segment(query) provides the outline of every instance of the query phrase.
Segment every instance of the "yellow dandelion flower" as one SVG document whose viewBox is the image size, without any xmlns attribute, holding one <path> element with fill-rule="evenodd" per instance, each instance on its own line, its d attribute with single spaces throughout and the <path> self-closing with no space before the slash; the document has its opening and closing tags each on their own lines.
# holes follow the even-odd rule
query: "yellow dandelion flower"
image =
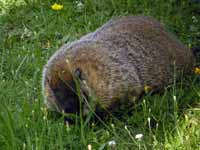
<svg viewBox="0 0 200 150">
<path fill-rule="evenodd" d="M 147 85 L 145 85 L 144 88 L 145 93 L 148 93 L 151 89 L 151 87 Z"/>
<path fill-rule="evenodd" d="M 196 67 L 194 70 L 195 74 L 196 74 L 200 75 L 200 67 Z"/>
<path fill-rule="evenodd" d="M 63 5 L 62 5 L 55 3 L 51 6 L 52 10 L 57 10 L 55 11 L 63 9 Z"/>
</svg>

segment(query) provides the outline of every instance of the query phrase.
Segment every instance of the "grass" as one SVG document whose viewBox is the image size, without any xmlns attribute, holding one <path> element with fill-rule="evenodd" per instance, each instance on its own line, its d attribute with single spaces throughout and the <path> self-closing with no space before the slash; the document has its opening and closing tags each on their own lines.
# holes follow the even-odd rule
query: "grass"
<svg viewBox="0 0 200 150">
<path fill-rule="evenodd" d="M 130 149 L 143 149 L 196 150 L 200 148 L 200 76 L 192 74 L 187 75 L 178 82 L 171 85 L 159 93 L 152 95 L 146 95 L 142 97 L 142 102 L 129 109 L 133 110 L 131 115 L 122 112 L 122 116 L 117 118 L 113 116 L 103 121 L 94 121 L 93 116 L 84 120 L 77 116 L 76 123 L 73 125 L 64 124 L 63 120 L 64 116 L 58 117 L 45 109 L 41 92 L 41 77 L 43 66 L 51 55 L 63 44 L 74 40 L 89 32 L 93 31 L 107 21 L 113 16 L 142 14 L 152 16 L 156 18 L 165 24 L 167 29 L 174 33 L 186 46 L 194 46 L 199 43 L 200 27 L 199 28 L 200 17 L 194 13 L 199 7 L 199 3 L 190 3 L 189 0 L 176 1 L 170 0 L 143 0 L 139 1 L 135 0 L 87 0 L 83 1 L 79 0 L 58 1 L 65 6 L 61 11 L 53 11 L 50 7 L 55 1 L 27 0 L 11 0 L 9 1 L 0 1 L 0 9 L 1 13 L 0 18 L 0 149 L 4 150 L 25 149 L 41 150 L 46 149 L 52 150 L 59 149 L 86 149 L 89 144 L 96 150 L 107 149 L 129 150 Z M 135 134 L 143 134 L 143 138 L 139 140 L 135 138 Z M 114 146 L 109 146 L 108 142 L 114 140 L 117 144 Z"/>
</svg>

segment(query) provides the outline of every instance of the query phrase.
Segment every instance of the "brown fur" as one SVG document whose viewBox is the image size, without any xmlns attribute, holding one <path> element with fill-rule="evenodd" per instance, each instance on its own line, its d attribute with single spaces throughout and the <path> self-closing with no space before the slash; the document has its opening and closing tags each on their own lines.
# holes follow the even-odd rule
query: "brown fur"
<svg viewBox="0 0 200 150">
<path fill-rule="evenodd" d="M 77 69 L 80 71 L 78 72 L 80 79 L 86 81 L 81 84 L 81 89 L 88 94 L 94 92 L 97 98 L 94 103 L 99 105 L 100 107 L 112 110 L 114 105 L 115 109 L 117 109 L 119 105 L 130 102 L 130 98 L 134 96 L 138 97 L 144 90 L 144 86 L 148 86 L 154 90 L 162 88 L 168 84 L 173 80 L 174 70 L 174 66 L 178 75 L 181 72 L 185 72 L 193 67 L 194 63 L 194 57 L 189 49 L 187 49 L 184 45 L 165 30 L 163 26 L 157 21 L 151 18 L 142 16 L 131 16 L 127 17 L 119 17 L 111 20 L 95 31 L 70 44 L 65 45 L 53 55 L 44 68 L 43 79 L 43 89 L 48 105 L 54 106 L 55 110 L 75 113 L 78 112 L 79 106 L 79 100 L 75 93 L 76 92 L 73 78 Z M 73 92 L 68 86 L 69 85 L 75 90 Z M 61 94 L 62 98 L 55 97 Z"/>
</svg>

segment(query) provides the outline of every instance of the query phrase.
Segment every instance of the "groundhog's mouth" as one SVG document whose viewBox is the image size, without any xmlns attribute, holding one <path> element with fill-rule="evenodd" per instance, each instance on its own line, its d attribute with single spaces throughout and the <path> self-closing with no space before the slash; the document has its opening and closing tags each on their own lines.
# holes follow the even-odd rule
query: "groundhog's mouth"
<svg viewBox="0 0 200 150">
<path fill-rule="evenodd" d="M 56 84 L 56 86 L 52 87 L 52 91 L 55 98 L 56 105 L 57 105 L 60 112 L 64 112 L 63 111 L 68 114 L 80 114 L 80 111 L 83 111 L 84 114 L 84 110 L 85 106 L 84 101 L 89 98 L 88 97 L 88 94 L 86 94 L 85 90 L 82 89 L 83 86 L 81 84 L 83 80 L 83 76 L 81 71 L 80 69 L 76 69 L 73 73 L 73 78 L 70 80 L 66 81 L 63 79 L 59 78 L 59 79 Z"/>
<path fill-rule="evenodd" d="M 76 91 L 76 86 L 74 81 L 72 80 L 68 81 L 64 81 L 61 79 L 60 79 L 57 84 L 57 86 L 52 89 L 53 92 L 56 99 L 56 103 L 61 112 L 64 111 L 66 113 L 70 113 L 79 114 L 80 107 L 79 98 Z"/>
</svg>

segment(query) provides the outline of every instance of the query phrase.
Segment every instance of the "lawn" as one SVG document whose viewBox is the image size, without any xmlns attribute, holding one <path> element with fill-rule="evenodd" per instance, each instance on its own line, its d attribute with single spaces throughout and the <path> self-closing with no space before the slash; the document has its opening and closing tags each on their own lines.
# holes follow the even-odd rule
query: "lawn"
<svg viewBox="0 0 200 150">
<path fill-rule="evenodd" d="M 71 149 L 75 150 L 92 148 L 92 150 L 101 150 L 105 149 L 122 150 L 148 149 L 158 150 L 162 149 L 171 150 L 200 150 L 200 75 L 193 72 L 183 77 L 156 94 L 151 95 L 147 94 L 142 97 L 140 102 L 130 108 L 131 113 L 121 112 L 120 118 L 113 115 L 101 120 L 95 119 L 93 115 L 83 118 L 77 115 L 75 124 L 71 125 L 64 123 L 64 114 L 58 115 L 51 112 L 44 107 L 43 98 L 41 91 L 41 79 L 43 66 L 53 53 L 63 44 L 79 38 L 87 33 L 93 31 L 114 16 L 127 15 L 136 15 L 141 14 L 154 17 L 162 22 L 170 32 L 174 33 L 186 46 L 191 47 L 198 45 L 200 42 L 200 17 L 197 12 L 200 8 L 200 2 L 193 0 L 105 0 L 61 0 L 56 2 L 63 5 L 63 9 L 56 11 L 51 9 L 51 5 L 56 1 L 50 0 L 0 0 L 0 150 L 44 150 Z"/>
</svg>

